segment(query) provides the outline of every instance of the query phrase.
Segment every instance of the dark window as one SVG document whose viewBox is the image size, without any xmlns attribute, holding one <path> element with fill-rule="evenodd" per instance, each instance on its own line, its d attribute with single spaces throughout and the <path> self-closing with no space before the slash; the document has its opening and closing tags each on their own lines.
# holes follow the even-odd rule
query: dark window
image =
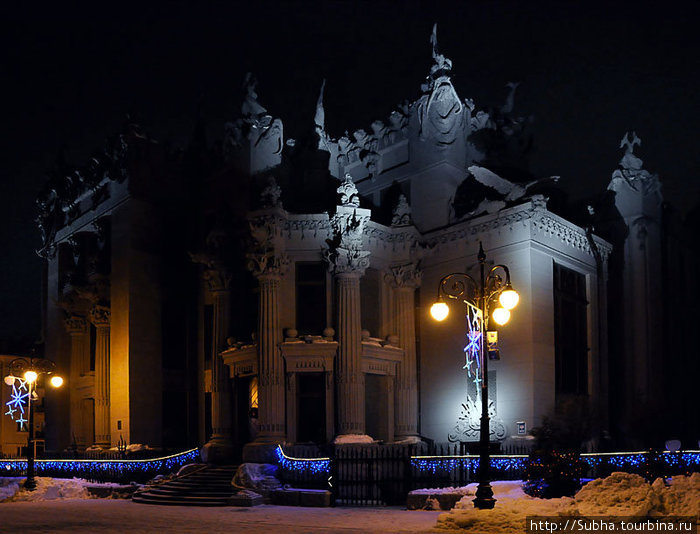
<svg viewBox="0 0 700 534">
<path fill-rule="evenodd" d="M 297 373 L 298 415 L 297 413 L 298 426 L 297 441 L 322 443 L 326 441 L 325 416 L 325 377 L 323 373 Z"/>
<path fill-rule="evenodd" d="M 326 270 L 324 264 L 320 262 L 313 263 L 296 263 L 296 309 L 297 323 L 296 327 L 300 334 L 320 335 L 326 326 Z"/>
<path fill-rule="evenodd" d="M 585 275 L 554 263 L 554 305 L 555 339 L 555 389 L 557 394 L 562 395 L 572 394 L 577 395 L 583 395 L 588 393 L 588 342 L 586 283 Z"/>
</svg>

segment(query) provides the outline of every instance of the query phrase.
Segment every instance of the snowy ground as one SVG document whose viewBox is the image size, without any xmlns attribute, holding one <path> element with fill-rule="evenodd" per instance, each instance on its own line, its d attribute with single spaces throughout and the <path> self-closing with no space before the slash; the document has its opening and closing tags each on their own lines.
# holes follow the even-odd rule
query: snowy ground
<svg viewBox="0 0 700 534">
<path fill-rule="evenodd" d="M 309 508 L 270 506 L 247 508 L 225 507 L 208 508 L 145 505 L 123 500 L 89 498 L 83 481 L 78 479 L 66 480 L 38 479 L 37 492 L 15 492 L 20 479 L 0 479 L 0 496 L 12 494 L 12 498 L 0 503 L 0 533 L 33 532 L 74 534 L 78 532 L 121 534 L 129 531 L 141 534 L 159 533 L 222 532 L 251 533 L 341 533 L 348 532 L 379 533 L 444 532 L 448 530 L 476 533 L 523 533 L 527 515 L 559 517 L 617 515 L 651 517 L 669 515 L 695 516 L 700 520 L 700 472 L 688 477 L 675 477 L 665 483 L 660 479 L 650 485 L 637 475 L 615 473 L 609 477 L 591 481 L 573 498 L 543 500 L 525 496 L 518 481 L 493 483 L 497 503 L 494 510 L 476 510 L 473 506 L 474 484 L 461 489 L 465 495 L 452 511 L 442 513 L 433 511 L 410 511 L 400 508 Z"/>
<path fill-rule="evenodd" d="M 411 512 L 398 508 L 310 508 L 271 506 L 266 505 L 252 508 L 159 506 L 139 504 L 126 500 L 93 499 L 43 502 L 14 502 L 0 504 L 0 533 L 34 532 L 39 533 L 58 533 L 123 534 L 127 532 L 142 534 L 229 532 L 240 534 L 266 533 L 287 534 L 318 533 L 411 533 L 438 532 L 434 527 L 439 512 Z"/>
</svg>

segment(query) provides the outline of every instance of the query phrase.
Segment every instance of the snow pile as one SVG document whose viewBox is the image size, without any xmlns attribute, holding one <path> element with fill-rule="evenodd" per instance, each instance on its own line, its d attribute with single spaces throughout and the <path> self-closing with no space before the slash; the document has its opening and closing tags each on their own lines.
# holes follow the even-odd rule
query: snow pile
<svg viewBox="0 0 700 534">
<path fill-rule="evenodd" d="M 658 498 L 651 486 L 639 475 L 620 472 L 616 472 L 603 479 L 596 479 L 590 482 L 580 490 L 575 497 L 579 512 L 585 516 L 597 515 L 628 516 L 647 516 L 651 510 L 659 506 Z"/>
<path fill-rule="evenodd" d="M 496 481 L 491 484 L 494 491 L 494 496 L 498 501 L 494 510 L 479 510 L 474 508 L 473 501 L 477 485 L 473 483 L 466 487 L 467 493 L 456 505 L 454 509 L 439 516 L 437 527 L 450 530 L 459 530 L 464 529 L 476 532 L 497 532 L 522 534 L 525 523 L 525 518 L 530 515 L 544 515 L 548 516 L 571 515 L 575 513 L 574 500 L 568 497 L 547 500 L 534 498 L 527 495 L 522 491 L 522 481 Z"/>
<path fill-rule="evenodd" d="M 672 478 L 668 487 L 664 487 L 662 479 L 657 479 L 652 486 L 659 493 L 661 506 L 658 511 L 665 515 L 695 515 L 700 521 L 700 473 L 695 472 L 690 477 L 678 476 Z"/>
<path fill-rule="evenodd" d="M 19 489 L 19 482 L 24 480 L 21 478 L 14 479 L 16 483 L 0 488 L 0 490 L 14 487 L 14 492 L 9 494 L 4 498 L 8 501 L 43 501 L 61 499 L 87 499 L 92 498 L 89 493 L 86 487 L 87 481 L 75 478 L 71 479 L 56 479 L 45 477 L 38 477 L 35 479 L 37 485 L 35 491 L 28 491 L 23 489 Z"/>
<path fill-rule="evenodd" d="M 520 481 L 491 483 L 497 503 L 493 510 L 478 510 L 473 507 L 473 485 L 466 486 L 469 491 L 456 505 L 454 509 L 438 517 L 437 528 L 453 530 L 467 529 L 479 532 L 523 532 L 526 516 L 630 516 L 653 517 L 671 515 L 700 517 L 700 472 L 689 477 L 681 476 L 673 477 L 668 485 L 660 478 L 650 485 L 639 475 L 616 472 L 605 478 L 591 481 L 578 492 L 574 498 L 538 499 L 526 495 L 519 486 Z"/>
<path fill-rule="evenodd" d="M 280 481 L 276 478 L 277 466 L 272 464 L 244 463 L 239 466 L 233 478 L 232 485 L 237 488 L 259 490 L 265 491 L 277 489 L 281 487 Z"/>
<path fill-rule="evenodd" d="M 454 494 L 470 495 L 474 495 L 476 485 L 470 485 L 468 486 L 457 487 L 433 488 L 422 488 L 411 491 L 412 494 L 427 495 Z M 492 483 L 496 484 L 497 482 Z"/>
<path fill-rule="evenodd" d="M 22 479 L 15 477 L 0 477 L 0 502 L 13 496 L 19 491 L 19 484 Z"/>
<path fill-rule="evenodd" d="M 341 444 L 371 444 L 375 442 L 375 441 L 371 436 L 363 434 L 345 434 L 343 435 L 338 435 L 335 439 L 333 443 L 337 445 Z"/>
</svg>

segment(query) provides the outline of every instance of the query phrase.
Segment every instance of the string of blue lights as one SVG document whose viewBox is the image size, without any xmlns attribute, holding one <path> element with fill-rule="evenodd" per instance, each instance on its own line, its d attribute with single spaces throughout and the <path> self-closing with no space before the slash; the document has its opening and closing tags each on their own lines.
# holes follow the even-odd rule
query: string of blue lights
<svg viewBox="0 0 700 534">
<path fill-rule="evenodd" d="M 583 461 L 593 468 L 606 464 L 621 469 L 639 468 L 649 461 L 650 454 L 655 454 L 658 460 L 663 464 L 670 467 L 686 466 L 695 469 L 700 469 L 700 451 L 686 451 L 682 452 L 669 452 L 655 453 L 643 452 L 621 453 L 585 453 L 580 456 Z M 478 469 L 479 459 L 478 455 L 466 455 L 464 456 L 411 456 L 411 465 L 419 471 L 426 471 L 434 474 L 443 471 L 447 471 L 459 468 L 474 470 Z M 493 469 L 506 472 L 522 472 L 525 468 L 528 457 L 524 455 L 491 456 L 491 465 Z"/>
<path fill-rule="evenodd" d="M 114 475 L 121 477 L 132 474 L 145 475 L 152 473 L 153 475 L 174 470 L 186 464 L 199 461 L 199 449 L 193 449 L 176 454 L 159 458 L 135 460 L 35 460 L 35 467 L 37 474 L 43 475 L 91 478 L 96 474 L 105 476 Z M 26 472 L 28 462 L 24 459 L 14 459 L 4 460 L 0 459 L 0 473 L 11 474 L 18 474 Z"/>
<path fill-rule="evenodd" d="M 330 473 L 331 467 L 331 458 L 296 458 L 288 456 L 283 452 L 282 447 L 278 444 L 276 451 L 277 460 L 280 467 L 287 470 L 313 474 Z"/>
</svg>

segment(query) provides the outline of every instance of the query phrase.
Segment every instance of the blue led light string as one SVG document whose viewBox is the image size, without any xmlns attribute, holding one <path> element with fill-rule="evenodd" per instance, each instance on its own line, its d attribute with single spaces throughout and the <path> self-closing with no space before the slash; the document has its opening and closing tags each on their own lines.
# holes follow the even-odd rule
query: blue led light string
<svg viewBox="0 0 700 534">
<path fill-rule="evenodd" d="M 474 470 L 478 469 L 479 457 L 475 455 L 467 455 L 463 456 L 411 456 L 411 465 L 419 471 L 434 474 L 459 468 Z M 643 468 L 649 459 L 649 452 L 633 452 L 629 453 L 583 453 L 580 458 L 592 468 L 596 468 L 602 465 L 610 465 L 620 470 L 627 470 L 634 471 Z M 700 469 L 700 451 L 684 451 L 678 453 L 664 452 L 657 455 L 666 467 L 687 467 L 696 470 Z M 523 474 L 528 458 L 524 455 L 498 455 L 492 456 L 491 464 L 494 469 L 509 475 Z"/>
<path fill-rule="evenodd" d="M 70 478 L 75 477 L 91 479 L 95 478 L 123 480 L 131 476 L 140 478 L 151 477 L 157 474 L 171 471 L 182 466 L 199 460 L 199 449 L 193 449 L 176 454 L 159 458 L 135 460 L 35 460 L 36 471 L 38 475 Z M 26 472 L 27 466 L 26 460 L 0 460 L 0 474 L 20 474 Z"/>
<path fill-rule="evenodd" d="M 313 474 L 330 473 L 331 467 L 331 458 L 295 458 L 286 455 L 282 449 L 281 445 L 278 445 L 275 452 L 276 454 L 278 463 L 281 468 L 286 470 Z"/>
</svg>

